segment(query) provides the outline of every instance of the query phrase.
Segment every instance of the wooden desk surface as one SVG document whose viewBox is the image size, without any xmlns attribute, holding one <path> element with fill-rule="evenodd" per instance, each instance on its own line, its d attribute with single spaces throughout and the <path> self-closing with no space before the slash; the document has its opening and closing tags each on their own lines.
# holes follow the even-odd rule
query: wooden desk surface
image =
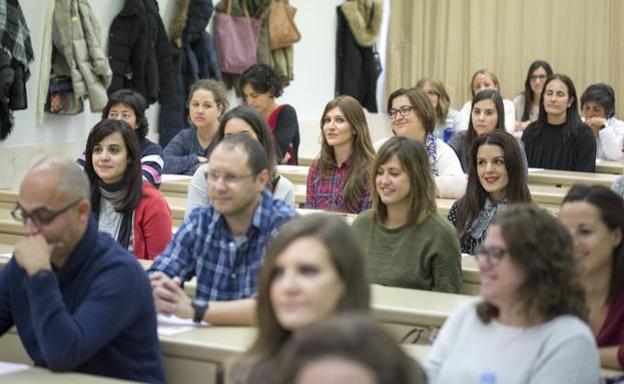
<svg viewBox="0 0 624 384">
<path fill-rule="evenodd" d="M 130 383 L 132 382 L 123 380 L 104 377 L 70 372 L 65 373 L 53 372 L 46 369 L 35 367 L 29 367 L 27 369 L 2 375 L 0 375 L 0 382 L 4 383 L 21 384 L 30 384 L 34 383 L 41 384 L 56 384 L 60 383 L 67 384 L 77 384 L 92 383 L 96 384 L 117 383 Z"/>
<path fill-rule="evenodd" d="M 605 160 L 597 159 L 596 162 L 596 172 L 601 173 L 621 175 L 624 173 L 624 162 L 620 161 Z"/>
<path fill-rule="evenodd" d="M 474 296 L 452 294 L 436 292 L 424 291 L 376 285 L 371 285 L 372 291 L 372 300 L 373 316 L 380 321 L 390 323 L 415 325 L 430 326 L 428 325 L 441 326 L 446 319 L 460 304 L 475 299 Z"/>
<path fill-rule="evenodd" d="M 597 184 L 610 187 L 618 176 L 618 175 L 611 174 L 579 172 L 557 170 L 535 169 L 529 169 L 528 180 L 530 184 L 540 184 L 553 185 L 570 186 L 577 183 L 592 184 Z"/>
<path fill-rule="evenodd" d="M 233 357 L 241 354 L 249 347 L 254 340 L 256 333 L 256 327 L 222 327 L 208 326 L 210 327 L 199 328 L 173 335 L 159 335 L 160 344 L 163 355 L 167 355 L 197 359 L 221 363 L 225 363 Z"/>
</svg>

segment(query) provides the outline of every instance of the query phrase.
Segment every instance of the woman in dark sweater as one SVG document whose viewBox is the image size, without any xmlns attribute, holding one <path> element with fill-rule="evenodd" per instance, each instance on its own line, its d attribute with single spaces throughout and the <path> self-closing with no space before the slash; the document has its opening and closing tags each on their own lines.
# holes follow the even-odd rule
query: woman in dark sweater
<svg viewBox="0 0 624 384">
<path fill-rule="evenodd" d="M 542 94 L 538 120 L 527 127 L 522 136 L 528 161 L 529 167 L 574 171 L 595 172 L 596 141 L 589 127 L 582 122 L 578 110 L 578 103 L 576 91 L 573 82 L 568 76 L 561 74 L 555 74 L 547 79 Z"/>
<path fill-rule="evenodd" d="M 258 111 L 267 122 L 276 140 L 277 146 L 278 164 L 298 165 L 298 150 L 300 142 L 300 136 L 297 115 L 295 109 L 287 104 L 277 104 L 275 98 L 280 97 L 283 91 L 283 85 L 277 73 L 270 66 L 259 64 L 251 67 L 243 73 L 240 81 L 245 103 Z"/>
</svg>

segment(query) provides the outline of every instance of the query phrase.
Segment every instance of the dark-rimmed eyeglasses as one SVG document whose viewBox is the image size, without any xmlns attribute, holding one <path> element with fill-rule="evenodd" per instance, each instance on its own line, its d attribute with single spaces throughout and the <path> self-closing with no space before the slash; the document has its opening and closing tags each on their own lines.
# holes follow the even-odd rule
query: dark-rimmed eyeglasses
<svg viewBox="0 0 624 384">
<path fill-rule="evenodd" d="M 82 199 L 81 198 L 58 210 L 52 210 L 45 207 L 38 207 L 29 212 L 30 211 L 25 210 L 18 202 L 11 212 L 11 216 L 16 220 L 25 224 L 28 219 L 30 219 L 34 225 L 38 227 L 47 225 L 60 215 L 77 205 Z"/>
<path fill-rule="evenodd" d="M 402 118 L 408 116 L 413 108 L 414 107 L 408 106 L 403 106 L 401 107 L 395 110 L 395 108 L 388 110 L 388 115 L 390 119 L 395 119 L 399 114 Z"/>
<path fill-rule="evenodd" d="M 478 246 L 474 251 L 474 256 L 478 262 L 481 261 L 486 261 L 490 265 L 495 266 L 499 264 L 502 259 L 508 252 L 508 251 L 502 248 L 497 247 L 493 247 L 487 248 L 483 246 Z"/>
</svg>

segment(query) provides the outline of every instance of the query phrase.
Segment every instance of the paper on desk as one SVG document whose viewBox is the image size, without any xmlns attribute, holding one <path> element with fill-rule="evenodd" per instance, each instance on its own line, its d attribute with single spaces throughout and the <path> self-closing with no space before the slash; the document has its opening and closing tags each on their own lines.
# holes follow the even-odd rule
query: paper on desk
<svg viewBox="0 0 624 384">
<path fill-rule="evenodd" d="M 0 362 L 0 376 L 9 374 L 29 369 L 31 367 L 30 366 L 26 364 L 22 364 L 5 362 Z"/>
<path fill-rule="evenodd" d="M 193 329 L 207 326 L 208 324 L 204 323 L 198 324 L 189 319 L 182 319 L 176 316 L 167 316 L 158 314 L 157 318 L 158 326 L 157 330 L 159 335 L 172 335 L 188 331 Z"/>
</svg>

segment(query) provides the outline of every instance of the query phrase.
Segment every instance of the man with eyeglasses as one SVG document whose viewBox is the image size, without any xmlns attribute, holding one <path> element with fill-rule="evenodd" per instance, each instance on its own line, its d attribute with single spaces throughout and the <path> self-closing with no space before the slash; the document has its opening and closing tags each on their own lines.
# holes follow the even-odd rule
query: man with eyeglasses
<svg viewBox="0 0 624 384">
<path fill-rule="evenodd" d="M 148 280 L 142 268 L 132 255 L 120 247 L 109 235 L 98 232 L 97 223 L 91 216 L 90 189 L 86 175 L 72 160 L 50 156 L 38 162 L 26 175 L 19 189 L 18 202 L 11 215 L 23 223 L 26 237 L 16 243 L 13 259 L 0 271 L 0 335 L 15 326 L 26 350 L 37 366 L 47 367 L 56 371 L 73 371 L 145 382 L 164 382 L 164 375 L 156 330 L 155 309 Z"/>
<path fill-rule="evenodd" d="M 195 209 L 188 215 L 169 245 L 155 261 L 150 271 L 153 294 L 158 312 L 200 322 L 205 321 L 213 324 L 248 325 L 254 323 L 256 285 L 258 273 L 263 261 L 266 245 L 281 225 L 296 215 L 295 211 L 281 200 L 273 199 L 271 192 L 266 188 L 269 177 L 268 162 L 264 149 L 257 141 L 244 134 L 227 136 L 212 152 L 209 160 L 210 169 L 206 176 L 211 203 Z M 197 280 L 195 299 L 191 300 L 180 285 L 195 276 Z"/>
</svg>

